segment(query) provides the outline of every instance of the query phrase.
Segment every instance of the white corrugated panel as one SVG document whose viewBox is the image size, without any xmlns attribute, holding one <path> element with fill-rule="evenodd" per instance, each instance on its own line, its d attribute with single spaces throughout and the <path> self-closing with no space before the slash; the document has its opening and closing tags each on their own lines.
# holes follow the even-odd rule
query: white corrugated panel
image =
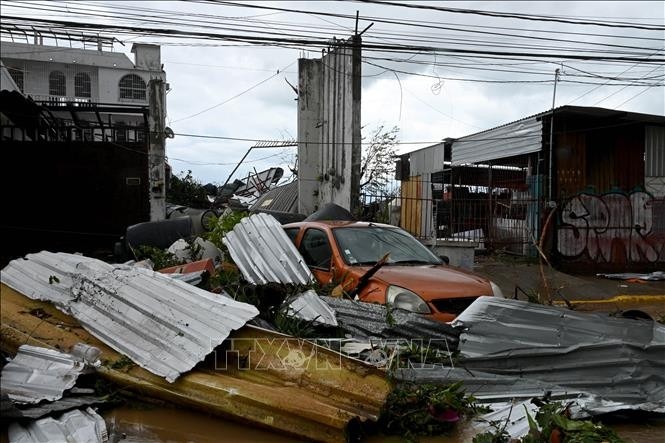
<svg viewBox="0 0 665 443">
<path fill-rule="evenodd" d="M 24 426 L 13 422 L 8 428 L 9 443 L 31 443 L 35 442 L 44 443 L 93 443 L 97 442 L 102 443 L 108 441 L 108 433 L 104 419 L 90 408 L 85 411 L 76 410 L 65 413 L 57 420 L 51 417 L 45 418 L 28 423 Z"/>
<path fill-rule="evenodd" d="M 452 161 L 453 165 L 477 163 L 540 151 L 542 147 L 542 122 L 533 117 L 483 132 L 458 139 L 452 145 Z"/>
<path fill-rule="evenodd" d="M 12 262 L 2 271 L 1 282 L 30 298 L 50 301 L 61 310 L 75 317 L 86 330 L 111 347 L 127 356 L 140 366 L 172 382 L 182 373 L 188 371 L 228 337 L 231 331 L 239 328 L 259 313 L 254 306 L 212 293 L 147 269 L 122 265 L 110 265 L 98 260 L 72 254 L 41 252 Z"/>
<path fill-rule="evenodd" d="M 54 401 L 60 399 L 63 395 L 64 391 L 73 387 L 78 377 L 85 367 L 84 363 L 72 355 L 50 349 L 26 345 L 21 345 L 15 358 L 2 369 L 2 375 L 0 379 L 1 392 L 15 402 L 33 404 L 43 400 Z"/>
<path fill-rule="evenodd" d="M 645 177 L 661 177 L 665 176 L 665 127 L 651 126 L 646 126 L 645 131 Z"/>
<path fill-rule="evenodd" d="M 281 283 L 308 284 L 314 282 L 314 277 L 293 243 L 286 234 L 281 225 L 273 216 L 263 213 L 259 213 L 242 219 L 223 239 L 234 261 L 247 281 L 253 284 L 265 284 L 269 282 Z"/>
<path fill-rule="evenodd" d="M 442 171 L 444 167 L 444 143 L 440 143 L 435 145 L 409 153 L 409 168 L 411 177 L 419 176 L 436 172 Z"/>
</svg>

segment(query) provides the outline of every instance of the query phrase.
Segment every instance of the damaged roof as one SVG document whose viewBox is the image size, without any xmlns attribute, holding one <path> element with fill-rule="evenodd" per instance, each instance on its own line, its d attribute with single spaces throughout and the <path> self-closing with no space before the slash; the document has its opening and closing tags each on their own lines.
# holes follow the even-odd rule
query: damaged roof
<svg viewBox="0 0 665 443">
<path fill-rule="evenodd" d="M 3 283 L 30 298 L 52 302 L 60 310 L 73 316 L 92 334 L 142 367 L 172 382 L 182 373 L 188 371 L 228 337 L 231 331 L 239 328 L 259 313 L 254 306 L 206 291 L 147 269 L 118 265 L 110 265 L 95 259 L 72 254 L 41 252 L 11 262 L 2 272 L 1 279 Z"/>
<path fill-rule="evenodd" d="M 253 284 L 265 284 L 271 282 L 287 284 L 309 284 L 314 282 L 314 277 L 292 242 L 276 219 L 270 215 L 263 213 L 259 213 L 243 218 L 223 239 L 234 261 L 247 281 Z"/>
</svg>

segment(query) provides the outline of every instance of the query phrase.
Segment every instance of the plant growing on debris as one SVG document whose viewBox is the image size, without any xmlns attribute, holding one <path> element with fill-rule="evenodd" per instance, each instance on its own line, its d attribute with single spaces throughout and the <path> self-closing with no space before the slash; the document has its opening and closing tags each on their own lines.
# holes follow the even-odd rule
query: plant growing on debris
<svg viewBox="0 0 665 443">
<path fill-rule="evenodd" d="M 247 211 L 228 211 L 218 218 L 213 217 L 212 219 L 213 229 L 204 235 L 205 239 L 212 242 L 219 248 L 226 252 L 227 250 L 222 240 L 226 234 L 232 230 L 241 220 L 249 215 Z"/>
<path fill-rule="evenodd" d="M 527 410 L 527 417 L 529 424 L 529 433 L 525 436 L 518 440 L 512 439 L 505 430 L 507 422 L 491 422 L 494 431 L 489 431 L 478 435 L 473 438 L 473 443 L 508 443 L 513 441 L 521 443 L 551 443 L 555 442 L 578 443 L 602 442 L 607 443 L 622 443 L 623 441 L 615 432 L 604 425 L 595 423 L 591 421 L 575 420 L 571 419 L 568 407 L 558 402 L 543 403 L 533 419 Z"/>
<path fill-rule="evenodd" d="M 600 442 L 613 443 L 620 443 L 624 441 L 616 433 L 602 424 L 597 424 L 590 421 L 575 420 L 571 419 L 568 407 L 556 402 L 542 404 L 534 419 L 527 413 L 530 429 L 529 434 L 521 439 L 521 443 L 559 442 L 574 443 Z"/>
<path fill-rule="evenodd" d="M 143 245 L 132 249 L 137 260 L 143 260 L 148 259 L 152 261 L 155 269 L 162 269 L 183 264 L 185 261 L 180 260 L 173 254 L 165 250 L 151 246 Z"/>
<path fill-rule="evenodd" d="M 430 436 L 443 434 L 452 429 L 461 418 L 477 414 L 480 410 L 475 404 L 475 397 L 467 396 L 462 388 L 462 381 L 446 386 L 427 384 L 405 384 L 396 387 L 389 395 L 379 420 L 379 424 L 385 433 L 395 435 L 400 435 L 411 441 L 415 440 L 419 436 Z"/>
</svg>

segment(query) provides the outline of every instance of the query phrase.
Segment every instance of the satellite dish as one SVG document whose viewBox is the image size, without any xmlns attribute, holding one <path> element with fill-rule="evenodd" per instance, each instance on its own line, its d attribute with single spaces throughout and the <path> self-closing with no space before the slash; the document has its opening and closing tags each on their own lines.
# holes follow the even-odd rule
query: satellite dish
<svg viewBox="0 0 665 443">
<path fill-rule="evenodd" d="M 168 127 L 165 127 L 164 132 L 165 137 L 170 139 L 174 138 L 174 134 L 175 135 L 172 129 Z"/>
</svg>

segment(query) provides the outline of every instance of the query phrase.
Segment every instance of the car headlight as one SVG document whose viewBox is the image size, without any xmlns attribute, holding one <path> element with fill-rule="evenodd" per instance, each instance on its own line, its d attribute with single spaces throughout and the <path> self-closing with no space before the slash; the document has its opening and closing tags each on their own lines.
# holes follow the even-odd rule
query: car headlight
<svg viewBox="0 0 665 443">
<path fill-rule="evenodd" d="M 386 302 L 392 305 L 393 307 L 413 312 L 427 314 L 432 313 L 429 307 L 418 295 L 411 291 L 397 286 L 389 286 L 386 295 Z"/>
<path fill-rule="evenodd" d="M 503 298 L 505 298 L 502 292 L 502 291 L 498 285 L 492 281 L 490 281 L 490 284 L 494 297 Z"/>
</svg>

